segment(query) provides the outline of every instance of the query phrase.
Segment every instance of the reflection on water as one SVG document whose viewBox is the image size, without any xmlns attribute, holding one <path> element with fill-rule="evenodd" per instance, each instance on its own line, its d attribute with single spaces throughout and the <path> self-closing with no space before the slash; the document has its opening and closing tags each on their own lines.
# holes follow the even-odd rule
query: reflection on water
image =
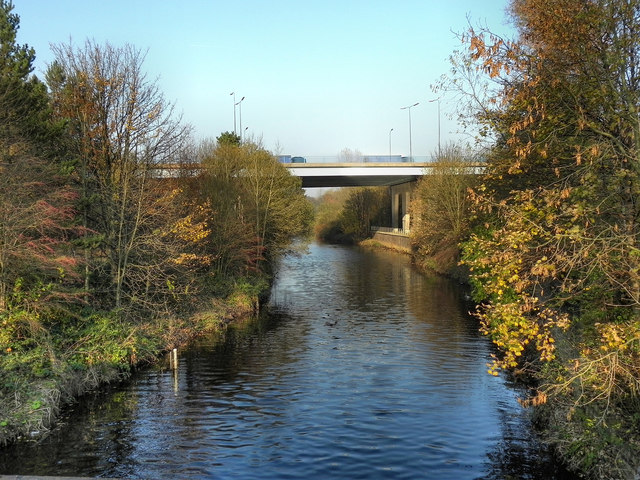
<svg viewBox="0 0 640 480">
<path fill-rule="evenodd" d="M 99 476 L 133 478 L 332 478 L 536 479 L 571 478 L 549 460 L 530 432 L 528 417 L 516 402 L 518 391 L 503 380 L 485 374 L 491 348 L 467 314 L 458 287 L 447 280 L 417 274 L 403 255 L 339 247 L 312 245 L 308 254 L 286 260 L 278 276 L 268 310 L 260 319 L 245 322 L 217 335 L 203 338 L 188 350 L 181 352 L 177 372 L 156 368 L 141 373 L 121 389 L 83 401 L 48 438 L 35 445 L 22 445 L 0 452 L 0 473 Z"/>
</svg>

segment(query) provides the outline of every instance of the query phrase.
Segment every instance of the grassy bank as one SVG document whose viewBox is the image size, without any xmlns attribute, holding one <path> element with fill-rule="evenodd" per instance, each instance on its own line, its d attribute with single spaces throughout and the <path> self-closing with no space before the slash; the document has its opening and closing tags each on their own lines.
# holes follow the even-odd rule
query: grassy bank
<svg viewBox="0 0 640 480">
<path fill-rule="evenodd" d="M 122 320 L 115 312 L 94 312 L 86 317 L 84 322 L 74 319 L 74 328 L 66 327 L 62 321 L 57 328 L 41 333 L 46 338 L 26 339 L 21 347 L 0 353 L 0 446 L 28 437 L 37 437 L 53 426 L 62 407 L 72 402 L 79 396 L 106 384 L 121 381 L 129 377 L 135 369 L 157 361 L 163 352 L 186 344 L 203 333 L 222 328 L 236 319 L 245 317 L 256 312 L 259 295 L 263 292 L 239 283 L 225 298 L 213 298 L 188 316 L 178 317 L 160 316 L 143 322 Z M 27 326 L 32 337 L 39 332 L 36 325 Z"/>
<path fill-rule="evenodd" d="M 407 255 L 411 254 L 411 252 L 405 248 L 392 244 L 388 243 L 384 243 L 373 239 L 366 239 L 358 243 L 359 246 L 366 248 L 377 249 L 381 249 L 388 250 Z"/>
</svg>

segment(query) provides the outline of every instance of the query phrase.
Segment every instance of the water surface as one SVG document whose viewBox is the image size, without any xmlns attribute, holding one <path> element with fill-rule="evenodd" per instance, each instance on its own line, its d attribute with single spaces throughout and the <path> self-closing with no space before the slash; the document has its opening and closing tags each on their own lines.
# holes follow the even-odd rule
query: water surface
<svg viewBox="0 0 640 480">
<path fill-rule="evenodd" d="M 527 479 L 572 478 L 551 460 L 533 434 L 527 414 L 516 401 L 521 392 L 504 379 L 486 374 L 492 346 L 478 334 L 476 321 L 470 317 L 459 286 L 447 280 L 423 275 L 413 270 L 407 258 L 398 254 L 312 244 L 307 254 L 286 259 L 276 281 L 269 306 L 258 319 L 237 325 L 221 335 L 205 337 L 180 354 L 178 371 L 172 372 L 161 366 L 138 373 L 128 385 L 85 400 L 66 415 L 63 424 L 42 441 L 0 451 L 0 473 L 98 476 L 132 478 L 224 478 L 472 479 Z"/>
</svg>

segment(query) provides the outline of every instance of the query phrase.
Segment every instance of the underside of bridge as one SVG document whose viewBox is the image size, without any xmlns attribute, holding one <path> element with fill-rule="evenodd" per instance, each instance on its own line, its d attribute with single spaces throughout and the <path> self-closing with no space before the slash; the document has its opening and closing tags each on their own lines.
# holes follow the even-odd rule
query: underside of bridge
<svg viewBox="0 0 640 480">
<path fill-rule="evenodd" d="M 292 174 L 301 177 L 303 188 L 336 187 L 391 186 L 415 181 L 425 173 L 425 164 L 407 163 L 387 163 L 367 164 L 343 163 L 341 164 L 285 164 Z"/>
<path fill-rule="evenodd" d="M 302 188 L 388 186 L 391 200 L 392 224 L 384 227 L 390 227 L 394 232 L 408 234 L 410 227 L 409 205 L 413 188 L 419 177 L 427 173 L 427 165 L 411 163 L 407 164 L 391 163 L 365 164 L 289 164 L 285 165 L 292 174 L 301 177 Z"/>
<path fill-rule="evenodd" d="M 355 187 L 378 186 L 389 186 L 416 181 L 419 176 L 408 176 L 404 177 L 392 176 L 370 175 L 372 176 L 316 176 L 312 177 L 306 176 L 302 176 L 302 188 L 331 187 Z"/>
</svg>

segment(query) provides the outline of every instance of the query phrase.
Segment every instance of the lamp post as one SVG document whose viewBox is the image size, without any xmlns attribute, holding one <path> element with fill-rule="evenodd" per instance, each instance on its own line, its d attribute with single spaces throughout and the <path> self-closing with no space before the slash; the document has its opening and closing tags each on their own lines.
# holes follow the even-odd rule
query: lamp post
<svg viewBox="0 0 640 480">
<path fill-rule="evenodd" d="M 242 133 L 243 135 L 242 128 L 242 124 L 241 105 L 242 101 L 246 98 L 244 96 L 234 105 L 238 105 L 239 107 L 239 124 L 241 133 L 240 136 L 240 140 L 242 143 Z"/>
<path fill-rule="evenodd" d="M 438 157 L 441 157 L 441 131 L 440 110 L 440 99 L 438 96 L 438 98 L 431 100 L 429 100 L 429 104 L 430 103 L 437 101 L 438 109 Z"/>
<path fill-rule="evenodd" d="M 416 106 L 420 104 L 417 101 L 415 104 L 403 107 L 401 107 L 401 111 L 402 110 L 408 109 L 409 123 L 409 131 L 410 151 L 410 161 L 413 162 L 412 147 L 412 139 L 411 118 L 411 108 Z"/>
<path fill-rule="evenodd" d="M 236 127 L 236 106 L 235 95 L 235 91 L 229 94 L 233 96 L 234 114 L 234 134 L 237 134 Z"/>
<path fill-rule="evenodd" d="M 391 133 L 392 133 L 394 129 L 392 127 L 389 131 L 389 161 L 391 161 L 391 151 L 392 153 L 391 144 Z"/>
</svg>

